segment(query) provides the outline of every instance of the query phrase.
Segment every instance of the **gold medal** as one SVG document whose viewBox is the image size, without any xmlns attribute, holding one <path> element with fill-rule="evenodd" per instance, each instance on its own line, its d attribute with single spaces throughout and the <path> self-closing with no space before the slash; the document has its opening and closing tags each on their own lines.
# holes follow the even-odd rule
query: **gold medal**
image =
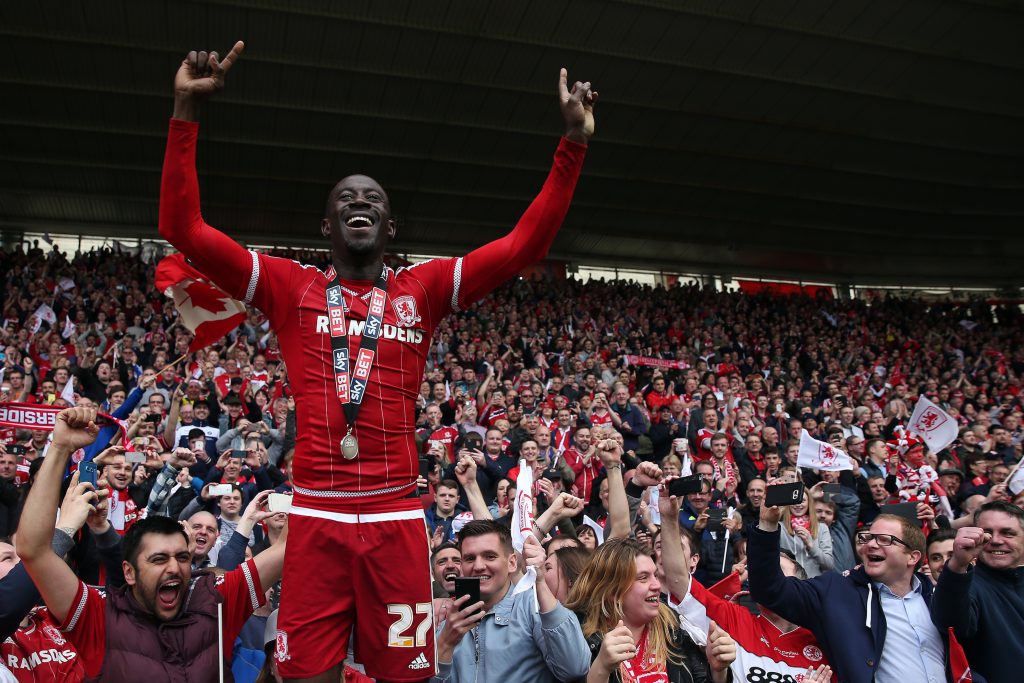
<svg viewBox="0 0 1024 683">
<path fill-rule="evenodd" d="M 357 438 L 350 432 L 340 441 L 341 450 L 343 457 L 348 460 L 354 460 L 358 455 L 359 447 Z"/>
</svg>

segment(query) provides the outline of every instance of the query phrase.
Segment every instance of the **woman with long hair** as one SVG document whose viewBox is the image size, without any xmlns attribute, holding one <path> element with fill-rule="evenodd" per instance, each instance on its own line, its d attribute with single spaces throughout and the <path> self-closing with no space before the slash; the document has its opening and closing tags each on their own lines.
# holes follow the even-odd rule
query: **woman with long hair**
<svg viewBox="0 0 1024 683">
<path fill-rule="evenodd" d="M 827 525 L 818 522 L 817 516 L 809 506 L 806 490 L 802 502 L 782 508 L 780 547 L 793 553 L 797 562 L 805 571 L 809 578 L 820 575 L 830 570 L 834 565 L 834 559 L 831 534 Z"/>
<path fill-rule="evenodd" d="M 705 653 L 694 643 L 680 626 L 675 612 L 661 601 L 661 584 L 658 580 L 654 555 L 648 548 L 633 539 L 617 538 L 606 542 L 599 547 L 569 593 L 566 606 L 578 614 L 584 635 L 591 647 L 592 663 L 587 683 L 658 681 L 673 683 L 724 683 L 729 680 L 729 665 L 736 657 L 735 644 L 728 634 L 713 624 Z"/>
</svg>

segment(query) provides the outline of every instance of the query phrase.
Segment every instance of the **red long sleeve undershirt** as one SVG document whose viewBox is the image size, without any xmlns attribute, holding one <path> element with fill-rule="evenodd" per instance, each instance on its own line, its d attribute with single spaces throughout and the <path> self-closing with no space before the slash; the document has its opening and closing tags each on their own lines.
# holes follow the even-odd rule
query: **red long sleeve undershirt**
<svg viewBox="0 0 1024 683">
<path fill-rule="evenodd" d="M 233 296 L 242 299 L 248 285 L 252 267 L 251 257 L 245 249 L 226 235 L 205 223 L 201 215 L 199 186 L 195 162 L 199 124 L 171 118 L 162 178 L 159 223 L 159 234 L 187 256 L 197 268 Z M 552 168 L 541 189 L 510 233 L 467 254 L 463 261 L 459 302 L 460 308 L 476 301 L 532 263 L 544 258 L 566 214 L 582 167 L 587 146 L 562 138 L 554 156 Z"/>
</svg>

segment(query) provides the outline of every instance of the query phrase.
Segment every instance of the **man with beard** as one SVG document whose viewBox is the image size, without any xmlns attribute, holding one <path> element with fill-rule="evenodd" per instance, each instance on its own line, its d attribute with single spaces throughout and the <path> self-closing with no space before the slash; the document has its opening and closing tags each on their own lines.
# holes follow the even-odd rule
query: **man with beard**
<svg viewBox="0 0 1024 683">
<path fill-rule="evenodd" d="M 73 452 L 91 443 L 98 432 L 95 409 L 79 407 L 62 411 L 57 415 L 51 447 L 27 500 L 19 537 L 18 552 L 53 617 L 79 653 L 87 676 L 113 681 L 213 680 L 218 668 L 218 640 L 224 643 L 225 660 L 229 662 L 233 642 L 247 617 L 264 602 L 266 590 L 279 579 L 283 562 L 284 547 L 272 548 L 221 579 L 210 573 L 193 580 L 187 533 L 178 522 L 159 515 L 137 522 L 125 536 L 123 569 L 126 585 L 107 594 L 86 586 L 50 547 L 62 474 Z M 218 605 L 223 605 L 223 624 L 218 617 Z"/>
<path fill-rule="evenodd" d="M 433 594 L 435 598 L 448 597 L 454 594 L 454 579 L 461 575 L 461 554 L 457 545 L 451 542 L 445 542 L 433 550 L 431 556 L 431 568 L 434 584 Z"/>
<path fill-rule="evenodd" d="M 372 676 L 396 681 L 433 675 L 433 634 L 429 627 L 430 614 L 414 617 L 415 607 L 429 602 L 429 582 L 423 580 L 428 554 L 416 484 L 419 455 L 414 436 L 414 402 L 435 331 L 448 313 L 466 308 L 546 254 L 565 216 L 594 127 L 593 108 L 596 97 L 589 82 L 568 86 L 566 70 L 560 70 L 558 92 L 566 130 L 546 184 L 511 233 L 460 258 L 435 259 L 393 271 L 383 258 L 396 229 L 387 192 L 371 177 L 351 174 L 334 185 L 325 201 L 321 233 L 331 246 L 331 263 L 326 272 L 247 249 L 203 221 L 195 158 L 201 102 L 224 87 L 226 72 L 241 56 L 245 44 L 239 41 L 221 63 L 216 53 L 192 52 L 183 60 L 174 79 L 175 97 L 162 178 L 159 233 L 224 290 L 263 311 L 278 336 L 297 400 L 298 438 L 291 473 L 295 481 L 286 597 L 281 607 L 276 656 L 284 677 L 337 681 L 351 632 L 356 631 L 357 655 Z"/>
</svg>

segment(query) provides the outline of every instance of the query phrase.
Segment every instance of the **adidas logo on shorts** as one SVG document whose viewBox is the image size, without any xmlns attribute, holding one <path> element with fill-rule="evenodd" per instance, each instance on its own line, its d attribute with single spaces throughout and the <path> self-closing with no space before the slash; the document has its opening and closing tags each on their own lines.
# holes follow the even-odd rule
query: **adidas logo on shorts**
<svg viewBox="0 0 1024 683">
<path fill-rule="evenodd" d="M 420 653 L 408 666 L 409 669 L 417 670 L 427 668 L 431 666 L 429 662 L 423 653 Z"/>
</svg>

